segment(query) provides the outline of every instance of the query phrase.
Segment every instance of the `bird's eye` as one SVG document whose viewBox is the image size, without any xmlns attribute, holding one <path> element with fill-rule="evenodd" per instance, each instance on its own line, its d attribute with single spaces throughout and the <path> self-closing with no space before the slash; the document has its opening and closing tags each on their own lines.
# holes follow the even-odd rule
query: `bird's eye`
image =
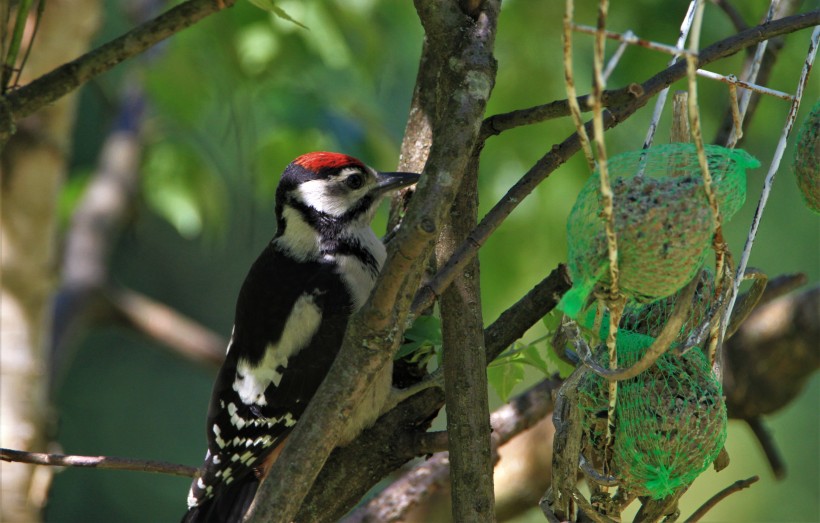
<svg viewBox="0 0 820 523">
<path fill-rule="evenodd" d="M 345 179 L 345 184 L 350 188 L 355 190 L 361 188 L 364 182 L 362 175 L 358 174 L 352 174 Z"/>
</svg>

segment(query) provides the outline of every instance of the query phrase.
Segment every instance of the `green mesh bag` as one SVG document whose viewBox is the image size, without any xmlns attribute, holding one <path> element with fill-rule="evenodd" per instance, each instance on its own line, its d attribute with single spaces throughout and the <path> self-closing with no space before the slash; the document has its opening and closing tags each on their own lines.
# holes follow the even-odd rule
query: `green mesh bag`
<svg viewBox="0 0 820 523">
<path fill-rule="evenodd" d="M 695 146 L 691 144 L 671 144 L 614 156 L 607 162 L 614 196 L 615 231 L 618 238 L 618 259 L 621 290 L 628 296 L 642 302 L 649 302 L 672 295 L 690 281 L 705 260 L 714 232 L 713 218 L 704 190 Z M 568 316 L 575 318 L 597 283 L 608 284 L 608 257 L 604 223 L 601 217 L 600 179 L 597 170 L 581 190 L 568 220 L 569 270 L 574 286 L 562 299 L 560 307 Z M 742 150 L 733 150 L 715 146 L 705 146 L 714 189 L 724 219 L 729 220 L 746 201 L 746 169 L 759 166 L 759 162 Z M 643 176 L 636 176 L 642 169 Z"/>
<path fill-rule="evenodd" d="M 658 337 L 666 324 L 674 309 L 679 293 L 644 305 L 631 301 L 626 306 L 619 325 L 619 329 L 629 332 L 639 333 L 654 338 Z M 713 273 L 707 269 L 702 269 L 698 277 L 699 280 L 689 309 L 677 338 L 677 342 L 673 343 L 672 348 L 676 347 L 679 342 L 684 342 L 696 333 L 708 319 L 714 298 L 715 284 Z M 605 339 L 609 326 L 608 314 L 602 323 L 599 335 L 601 339 Z M 587 324 L 591 327 L 594 320 L 594 309 L 587 318 Z"/>
<path fill-rule="evenodd" d="M 798 186 L 808 207 L 816 213 L 820 213 L 820 101 L 814 107 L 800 128 L 795 149 L 793 166 Z"/>
<path fill-rule="evenodd" d="M 680 357 L 668 352 L 661 356 L 654 366 L 634 378 L 619 382 L 611 470 L 619 479 L 621 486 L 637 495 L 660 499 L 689 484 L 715 460 L 725 442 L 727 423 L 726 409 L 720 384 L 712 375 L 707 359 L 699 349 L 693 349 Z M 605 437 L 607 402 L 607 380 L 589 372 L 579 384 L 583 431 L 582 451 L 588 462 L 600 468 Z M 655 339 L 649 336 L 620 330 L 617 343 L 619 366 L 630 366 L 638 360 Z"/>
</svg>

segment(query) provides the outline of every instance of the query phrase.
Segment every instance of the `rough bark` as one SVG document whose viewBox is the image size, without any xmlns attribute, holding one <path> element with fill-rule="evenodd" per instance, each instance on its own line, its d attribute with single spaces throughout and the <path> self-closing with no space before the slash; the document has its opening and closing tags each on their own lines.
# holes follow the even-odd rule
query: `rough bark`
<svg viewBox="0 0 820 523">
<path fill-rule="evenodd" d="M 56 202 L 65 175 L 76 102 L 75 97 L 66 97 L 17 123 L 17 133 L 2 149 L 0 245 L 2 280 L 0 289 L 0 445 L 28 451 L 44 451 L 51 420 L 46 363 L 46 336 L 50 319 L 50 299 L 55 280 L 56 222 Z M 99 20 L 99 2 L 95 0 L 55 0 L 49 2 L 23 76 L 25 82 L 82 53 L 88 46 Z M 0 521 L 31 523 L 39 520 L 51 476 L 50 468 L 14 463 L 1 463 L 0 471 Z"/>
<path fill-rule="evenodd" d="M 475 256 L 439 299 L 441 309 L 447 426 L 451 472 L 453 518 L 457 521 L 494 521 L 493 466 L 490 442 L 488 393 L 481 304 L 479 262 Z M 437 257 L 440 262 L 446 261 L 476 224 L 478 201 L 477 189 L 478 159 L 473 157 L 459 191 L 462 195 L 457 198 L 437 244 Z"/>
<path fill-rule="evenodd" d="M 415 198 L 411 201 L 402 226 L 388 248 L 387 261 L 369 301 L 351 320 L 345 341 L 333 366 L 285 445 L 283 452 L 260 487 L 248 517 L 248 521 L 291 521 L 335 445 L 350 412 L 354 409 L 385 365 L 391 364 L 393 355 L 401 339 L 400 332 L 407 319 L 412 293 L 417 287 L 424 261 L 454 199 L 467 166 L 467 160 L 475 144 L 486 105 L 495 78 L 495 63 L 492 56 L 499 2 L 485 1 L 484 9 L 475 19 L 467 17 L 451 2 L 418 2 L 416 6 L 431 44 L 435 41 L 449 59 L 442 67 L 437 96 L 447 98 L 433 117 L 433 140 L 429 158 Z"/>
</svg>

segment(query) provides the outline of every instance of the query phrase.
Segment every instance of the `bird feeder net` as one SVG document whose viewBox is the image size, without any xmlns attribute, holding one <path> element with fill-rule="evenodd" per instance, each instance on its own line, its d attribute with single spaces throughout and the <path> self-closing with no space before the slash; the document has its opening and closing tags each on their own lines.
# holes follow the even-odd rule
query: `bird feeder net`
<svg viewBox="0 0 820 523">
<path fill-rule="evenodd" d="M 670 495 L 679 488 L 690 484 L 716 459 L 726 439 L 727 417 L 721 384 L 712 373 L 707 357 L 698 347 L 681 355 L 671 352 L 664 353 L 652 367 L 635 377 L 620 382 L 615 417 L 614 441 L 611 457 L 604 466 L 604 450 L 606 435 L 608 384 L 606 379 L 592 372 L 586 373 L 579 385 L 579 395 L 582 412 L 582 452 L 589 463 L 606 470 L 618 477 L 620 485 L 636 495 L 660 499 Z M 630 307 L 617 336 L 618 367 L 626 367 L 635 364 L 656 340 L 645 332 L 659 332 L 663 322 L 653 323 L 651 318 L 661 318 L 672 309 L 654 305 Z M 601 348 L 596 357 L 601 365 L 607 360 L 606 351 Z M 691 313 L 686 325 L 693 325 L 696 319 Z M 642 331 L 627 330 L 628 326 Z"/>
<path fill-rule="evenodd" d="M 618 243 L 619 288 L 626 296 L 642 302 L 650 302 L 672 295 L 692 279 L 705 260 L 715 231 L 715 220 L 705 192 L 695 144 L 675 143 L 614 156 L 607 161 L 613 194 L 614 228 Z M 597 169 L 580 192 L 568 220 L 569 270 L 574 286 L 562 299 L 560 307 L 569 316 L 575 318 L 596 285 L 609 283 L 609 263 L 605 225 L 601 217 L 603 206 Z M 746 197 L 746 170 L 760 165 L 758 161 L 744 151 L 716 146 L 705 146 L 713 188 L 723 219 L 729 219 L 742 207 Z"/>
<path fill-rule="evenodd" d="M 793 166 L 799 188 L 808 207 L 816 213 L 820 213 L 820 101 L 813 108 L 801 127 L 798 134 L 794 157 Z"/>
</svg>

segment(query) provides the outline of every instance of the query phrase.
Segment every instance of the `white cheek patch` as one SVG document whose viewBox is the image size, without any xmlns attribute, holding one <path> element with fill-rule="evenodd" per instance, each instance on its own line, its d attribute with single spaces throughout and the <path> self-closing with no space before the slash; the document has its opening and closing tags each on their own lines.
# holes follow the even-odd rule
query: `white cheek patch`
<svg viewBox="0 0 820 523">
<path fill-rule="evenodd" d="M 353 207 L 359 196 L 365 192 L 364 190 L 352 191 L 341 191 L 337 193 L 328 189 L 328 184 L 333 182 L 326 180 L 310 180 L 300 184 L 296 190 L 300 201 L 312 208 L 335 217 L 341 216 L 351 208 Z"/>
<path fill-rule="evenodd" d="M 300 261 L 315 258 L 319 255 L 319 247 L 321 240 L 319 233 L 305 221 L 300 213 L 296 210 L 286 205 L 283 210 L 283 216 L 286 222 L 285 231 L 283 235 L 275 239 L 274 242 L 280 249 L 287 252 L 296 259 Z"/>
<path fill-rule="evenodd" d="M 286 368 L 291 357 L 295 355 L 308 344 L 315 334 L 320 324 L 322 316 L 321 309 L 315 304 L 314 295 L 303 294 L 296 301 L 285 323 L 283 332 L 277 345 L 268 345 L 263 360 L 255 367 L 242 358 L 238 361 L 236 378 L 233 384 L 233 390 L 237 392 L 242 402 L 246 404 L 267 405 L 265 394 L 266 389 L 272 384 L 277 387 L 283 378 L 279 368 Z"/>
</svg>

